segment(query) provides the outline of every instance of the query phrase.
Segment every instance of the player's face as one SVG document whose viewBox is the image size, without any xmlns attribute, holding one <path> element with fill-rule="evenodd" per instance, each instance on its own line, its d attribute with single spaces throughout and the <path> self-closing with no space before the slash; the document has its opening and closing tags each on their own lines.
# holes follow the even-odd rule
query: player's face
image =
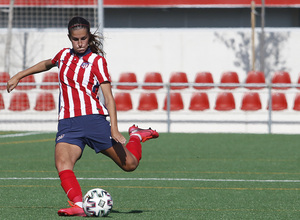
<svg viewBox="0 0 300 220">
<path fill-rule="evenodd" d="M 89 35 L 87 29 L 83 28 L 80 29 L 72 30 L 69 36 L 69 38 L 76 53 L 84 53 L 87 49 L 89 45 Z"/>
</svg>

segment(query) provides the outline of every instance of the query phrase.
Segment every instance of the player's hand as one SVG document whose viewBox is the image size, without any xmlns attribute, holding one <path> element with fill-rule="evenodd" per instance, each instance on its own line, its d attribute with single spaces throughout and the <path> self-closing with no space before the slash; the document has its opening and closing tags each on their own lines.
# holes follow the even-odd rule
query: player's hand
<svg viewBox="0 0 300 220">
<path fill-rule="evenodd" d="M 9 93 L 18 85 L 19 81 L 18 77 L 17 76 L 13 76 L 12 78 L 8 80 L 7 85 L 7 92 Z"/>
<path fill-rule="evenodd" d="M 112 134 L 111 134 L 113 139 L 117 142 L 122 144 L 123 146 L 126 142 L 126 140 L 124 136 L 118 131 L 113 132 L 112 130 Z"/>
</svg>

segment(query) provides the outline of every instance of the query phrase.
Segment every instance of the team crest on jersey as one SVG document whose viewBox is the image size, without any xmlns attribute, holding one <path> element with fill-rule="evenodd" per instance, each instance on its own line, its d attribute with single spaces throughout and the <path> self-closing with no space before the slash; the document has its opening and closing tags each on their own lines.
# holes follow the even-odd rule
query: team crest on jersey
<svg viewBox="0 0 300 220">
<path fill-rule="evenodd" d="M 81 68 L 86 69 L 89 65 L 89 63 L 88 62 L 84 62 L 81 64 Z"/>
</svg>

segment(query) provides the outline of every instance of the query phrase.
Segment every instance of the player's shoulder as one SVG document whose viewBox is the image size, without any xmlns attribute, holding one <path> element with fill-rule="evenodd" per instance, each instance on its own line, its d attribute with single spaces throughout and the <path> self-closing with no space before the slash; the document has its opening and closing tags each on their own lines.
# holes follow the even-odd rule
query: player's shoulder
<svg viewBox="0 0 300 220">
<path fill-rule="evenodd" d="M 69 52 L 70 54 L 71 50 L 70 48 L 64 48 L 60 50 L 57 54 L 61 54 L 60 55 L 64 53 L 68 53 Z"/>
<path fill-rule="evenodd" d="M 70 48 L 63 48 L 62 50 L 61 48 L 61 52 L 65 52 L 72 53 L 72 49 Z"/>
<path fill-rule="evenodd" d="M 62 52 L 67 51 L 71 51 L 71 48 L 63 48 L 59 51 Z"/>
<path fill-rule="evenodd" d="M 105 58 L 103 56 L 94 52 L 90 51 L 90 53 L 94 56 L 98 58 Z"/>
<path fill-rule="evenodd" d="M 91 52 L 89 57 L 95 62 L 96 61 L 97 63 L 100 59 L 102 62 L 106 62 L 106 60 L 103 56 L 96 53 Z"/>
</svg>

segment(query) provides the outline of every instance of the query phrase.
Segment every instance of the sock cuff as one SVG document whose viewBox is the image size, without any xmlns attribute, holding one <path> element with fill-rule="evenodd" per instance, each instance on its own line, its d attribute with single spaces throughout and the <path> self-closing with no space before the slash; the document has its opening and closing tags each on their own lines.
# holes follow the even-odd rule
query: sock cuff
<svg viewBox="0 0 300 220">
<path fill-rule="evenodd" d="M 62 170 L 64 171 L 59 172 L 59 177 L 63 176 L 64 175 L 70 175 L 71 173 L 71 175 L 75 173 L 71 170 Z"/>
<path fill-rule="evenodd" d="M 138 139 L 139 143 L 142 139 L 140 134 L 136 134 L 134 133 L 130 135 L 130 139 Z M 129 141 L 130 141 L 130 140 L 129 139 Z"/>
</svg>

